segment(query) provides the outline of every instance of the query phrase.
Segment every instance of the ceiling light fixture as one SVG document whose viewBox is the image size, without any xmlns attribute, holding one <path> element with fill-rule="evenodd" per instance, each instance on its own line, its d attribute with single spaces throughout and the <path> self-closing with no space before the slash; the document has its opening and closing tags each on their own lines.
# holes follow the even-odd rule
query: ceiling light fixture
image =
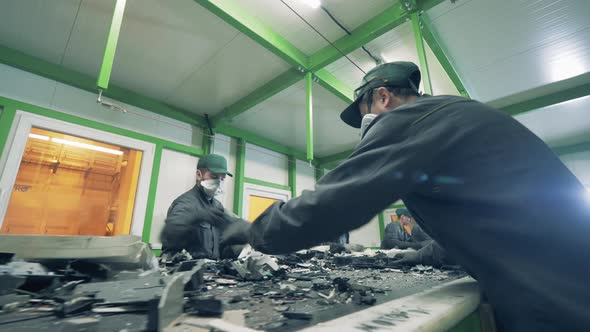
<svg viewBox="0 0 590 332">
<path fill-rule="evenodd" d="M 117 155 L 123 155 L 123 151 L 106 148 L 93 145 L 80 142 L 72 141 L 67 140 L 58 138 L 51 138 L 52 141 L 56 143 L 73 146 L 86 149 L 102 152 Z"/>
<path fill-rule="evenodd" d="M 301 1 L 309 6 L 314 9 L 316 9 L 320 7 L 321 5 L 321 1 L 319 0 L 301 0 Z"/>
<path fill-rule="evenodd" d="M 47 141 L 49 140 L 49 137 L 47 136 L 31 133 L 28 134 L 29 138 L 31 138 Z"/>
</svg>

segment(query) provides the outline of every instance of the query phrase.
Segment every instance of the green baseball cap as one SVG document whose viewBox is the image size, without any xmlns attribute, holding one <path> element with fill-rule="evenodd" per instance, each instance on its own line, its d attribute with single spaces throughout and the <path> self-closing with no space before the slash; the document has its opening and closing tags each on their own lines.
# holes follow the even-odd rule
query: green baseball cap
<svg viewBox="0 0 590 332">
<path fill-rule="evenodd" d="M 226 174 L 229 176 L 234 177 L 227 169 L 227 161 L 223 156 L 215 154 L 210 154 L 200 158 L 198 162 L 197 168 L 200 169 L 205 168 L 216 174 Z"/>
<path fill-rule="evenodd" d="M 360 86 L 354 92 L 354 102 L 350 105 L 340 114 L 340 118 L 347 124 L 356 128 L 360 128 L 362 119 L 359 108 L 359 104 L 364 94 L 378 87 L 389 87 L 410 88 L 414 90 L 418 93 L 418 88 L 420 84 L 421 76 L 418 66 L 412 62 L 401 61 L 382 64 L 369 71 L 364 77 Z"/>
</svg>

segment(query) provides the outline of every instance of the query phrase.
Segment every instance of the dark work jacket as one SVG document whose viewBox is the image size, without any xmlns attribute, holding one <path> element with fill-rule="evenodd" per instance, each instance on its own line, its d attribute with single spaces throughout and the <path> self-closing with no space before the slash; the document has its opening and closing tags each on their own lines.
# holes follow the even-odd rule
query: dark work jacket
<svg viewBox="0 0 590 332">
<path fill-rule="evenodd" d="M 177 252 L 185 249 L 196 258 L 205 258 L 216 259 L 220 258 L 220 235 L 222 231 L 219 227 L 215 227 L 210 224 L 208 210 L 213 209 L 224 211 L 224 208 L 218 200 L 209 198 L 202 189 L 195 185 L 192 189 L 175 199 L 168 210 L 164 228 L 161 234 L 162 247 L 164 252 Z M 233 217 L 227 215 L 227 223 L 233 222 Z"/>
<path fill-rule="evenodd" d="M 389 249 L 397 247 L 402 249 L 409 248 L 419 249 L 426 245 L 426 241 L 431 241 L 431 239 L 421 228 L 416 222 L 411 230 L 411 235 L 407 232 L 401 223 L 397 222 L 391 222 L 385 227 L 384 234 L 384 238 L 381 244 L 381 248 L 385 249 Z"/>
<path fill-rule="evenodd" d="M 481 103 L 451 96 L 424 97 L 380 115 L 373 122 L 355 150 L 343 163 L 319 180 L 314 191 L 304 191 L 299 197 L 270 206 L 253 224 L 250 234 L 250 241 L 256 249 L 269 253 L 284 253 L 308 247 L 365 224 L 395 201 L 401 199 L 419 224 L 458 263 L 474 276 L 493 307 L 501 331 L 590 331 L 590 205 L 586 200 L 586 189 L 542 140 L 510 116 Z"/>
</svg>

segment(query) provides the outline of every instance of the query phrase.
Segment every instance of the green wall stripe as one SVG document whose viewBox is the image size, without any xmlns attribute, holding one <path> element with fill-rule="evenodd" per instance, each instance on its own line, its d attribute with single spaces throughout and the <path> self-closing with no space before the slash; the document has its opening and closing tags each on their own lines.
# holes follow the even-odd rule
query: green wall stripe
<svg viewBox="0 0 590 332">
<path fill-rule="evenodd" d="M 234 188 L 234 214 L 242 217 L 244 182 L 246 143 L 245 139 L 239 137 L 237 144 L 236 167 L 235 173 Z"/>
<path fill-rule="evenodd" d="M 291 187 L 287 185 L 283 185 L 257 179 L 245 177 L 244 180 L 245 183 L 248 183 L 277 189 L 284 190 L 291 192 Z"/>
<path fill-rule="evenodd" d="M 288 182 L 291 192 L 291 197 L 293 198 L 297 196 L 296 183 L 296 178 L 297 178 L 296 174 L 297 164 L 296 166 L 297 160 L 297 159 L 291 156 L 290 155 L 288 162 Z"/>
<path fill-rule="evenodd" d="M 147 205 L 144 222 L 144 226 L 142 236 L 142 240 L 148 244 L 150 239 L 151 233 L 151 227 L 153 219 L 154 205 L 156 197 L 157 191 L 157 186 L 161 162 L 162 152 L 163 148 L 161 144 L 156 144 L 152 171 L 148 194 Z"/>
</svg>

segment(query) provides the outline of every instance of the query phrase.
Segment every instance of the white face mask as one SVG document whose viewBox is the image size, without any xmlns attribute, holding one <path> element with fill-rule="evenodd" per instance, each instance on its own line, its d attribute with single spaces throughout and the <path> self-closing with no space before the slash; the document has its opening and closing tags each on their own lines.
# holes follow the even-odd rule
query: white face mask
<svg viewBox="0 0 590 332">
<path fill-rule="evenodd" d="M 200 183 L 205 193 L 210 197 L 214 197 L 214 196 L 222 194 L 223 192 L 222 185 L 223 187 L 223 181 L 220 179 L 209 179 L 207 180 L 202 180 Z"/>
<path fill-rule="evenodd" d="M 361 139 L 364 137 L 369 126 L 374 120 L 377 116 L 377 114 L 370 113 L 365 115 L 364 115 L 362 119 L 360 131 L 360 135 Z"/>
</svg>

